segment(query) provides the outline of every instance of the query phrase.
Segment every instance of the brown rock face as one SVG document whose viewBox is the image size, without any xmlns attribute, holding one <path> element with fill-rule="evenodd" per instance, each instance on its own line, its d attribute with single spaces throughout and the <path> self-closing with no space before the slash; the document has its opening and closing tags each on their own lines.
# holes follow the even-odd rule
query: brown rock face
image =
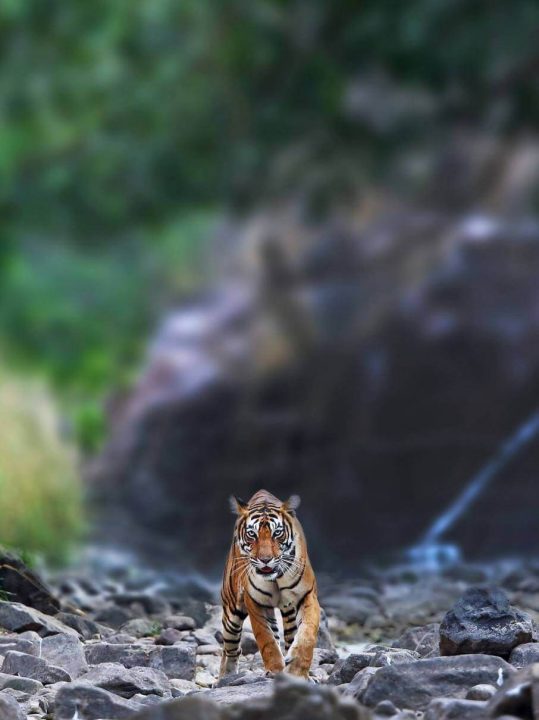
<svg viewBox="0 0 539 720">
<path fill-rule="evenodd" d="M 439 214 L 401 213 L 362 228 L 329 226 L 315 232 L 297 223 L 262 241 L 248 237 L 249 256 L 236 280 L 207 301 L 170 313 L 154 343 L 143 375 L 115 419 L 111 442 L 98 465 L 96 491 L 108 509 L 101 533 L 143 548 L 154 560 L 169 557 L 178 565 L 186 559 L 204 568 L 221 567 L 233 525 L 226 509 L 230 492 L 247 497 L 262 486 L 281 497 L 297 491 L 304 498 L 300 512 L 317 567 L 355 566 L 360 559 L 410 546 L 538 402 L 539 381 L 539 226 L 474 218 L 452 223 Z M 539 450 L 535 445 L 502 474 L 452 531 L 469 557 L 539 550 L 539 527 L 535 521 L 536 472 Z"/>
</svg>

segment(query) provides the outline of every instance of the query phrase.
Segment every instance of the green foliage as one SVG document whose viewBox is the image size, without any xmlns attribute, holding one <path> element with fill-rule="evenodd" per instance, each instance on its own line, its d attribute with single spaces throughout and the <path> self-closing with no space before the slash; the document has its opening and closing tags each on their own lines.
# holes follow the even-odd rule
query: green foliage
<svg viewBox="0 0 539 720">
<path fill-rule="evenodd" d="M 343 0 L 102 0 L 5 0 L 0 7 L 0 346 L 23 368 L 42 371 L 60 390 L 84 448 L 95 450 L 103 433 L 102 398 L 109 388 L 128 381 L 140 357 L 142 344 L 160 309 L 198 286 L 213 216 L 223 204 L 245 205 L 267 196 L 307 187 L 320 209 L 319 197 L 327 185 L 339 193 L 352 182 L 355 187 L 391 171 L 391 161 L 409 141 L 420 146 L 440 138 L 449 122 L 474 123 L 502 133 L 539 121 L 539 95 L 536 91 L 539 4 L 534 0 L 472 0 L 411 0 L 399 3 Z M 392 112 L 381 109 L 379 123 L 349 111 L 349 89 L 366 76 L 384 77 L 390 88 L 424 92 L 434 107 L 430 122 L 385 123 Z"/>
<path fill-rule="evenodd" d="M 77 478 L 77 461 L 73 446 L 61 435 L 59 415 L 50 395 L 41 382 L 15 377 L 2 370 L 0 376 L 0 475 L 0 543 L 9 548 L 14 548 L 25 558 L 30 559 L 33 552 L 42 553 L 52 561 L 59 562 L 66 558 L 74 541 L 80 536 L 83 527 L 81 486 Z"/>
</svg>

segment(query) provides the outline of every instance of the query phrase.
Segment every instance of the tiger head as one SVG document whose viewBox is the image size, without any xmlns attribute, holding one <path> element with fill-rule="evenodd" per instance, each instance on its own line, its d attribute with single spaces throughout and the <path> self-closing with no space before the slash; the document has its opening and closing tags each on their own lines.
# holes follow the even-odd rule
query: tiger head
<svg viewBox="0 0 539 720">
<path fill-rule="evenodd" d="M 231 507 L 234 513 L 238 515 L 234 538 L 240 554 L 250 562 L 250 568 L 257 574 L 271 580 L 280 577 L 297 563 L 296 556 L 297 523 L 295 519 L 295 511 L 301 502 L 299 496 L 293 495 L 283 503 L 265 490 L 256 493 L 247 503 L 234 496 L 230 498 Z"/>
</svg>

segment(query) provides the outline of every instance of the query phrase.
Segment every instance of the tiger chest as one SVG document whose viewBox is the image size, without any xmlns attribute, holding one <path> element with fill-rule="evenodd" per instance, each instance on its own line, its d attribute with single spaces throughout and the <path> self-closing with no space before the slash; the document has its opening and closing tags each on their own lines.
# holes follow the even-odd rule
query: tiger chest
<svg viewBox="0 0 539 720">
<path fill-rule="evenodd" d="M 280 591 L 276 583 L 272 581 L 265 581 L 257 578 L 255 579 L 249 578 L 246 590 L 254 601 L 261 606 L 272 607 L 276 607 L 279 605 L 280 597 Z"/>
</svg>

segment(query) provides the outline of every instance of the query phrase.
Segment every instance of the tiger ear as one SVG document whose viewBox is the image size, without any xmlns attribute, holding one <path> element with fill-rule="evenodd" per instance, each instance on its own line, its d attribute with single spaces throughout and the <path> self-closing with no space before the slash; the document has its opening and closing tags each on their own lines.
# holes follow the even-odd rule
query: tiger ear
<svg viewBox="0 0 539 720">
<path fill-rule="evenodd" d="M 229 498 L 229 502 L 232 513 L 239 516 L 246 514 L 248 508 L 248 504 L 238 497 L 232 494 Z"/>
<path fill-rule="evenodd" d="M 301 498 L 297 495 L 292 495 L 288 500 L 283 503 L 283 510 L 289 513 L 290 515 L 295 516 L 295 510 L 299 507 L 301 502 Z"/>
</svg>

